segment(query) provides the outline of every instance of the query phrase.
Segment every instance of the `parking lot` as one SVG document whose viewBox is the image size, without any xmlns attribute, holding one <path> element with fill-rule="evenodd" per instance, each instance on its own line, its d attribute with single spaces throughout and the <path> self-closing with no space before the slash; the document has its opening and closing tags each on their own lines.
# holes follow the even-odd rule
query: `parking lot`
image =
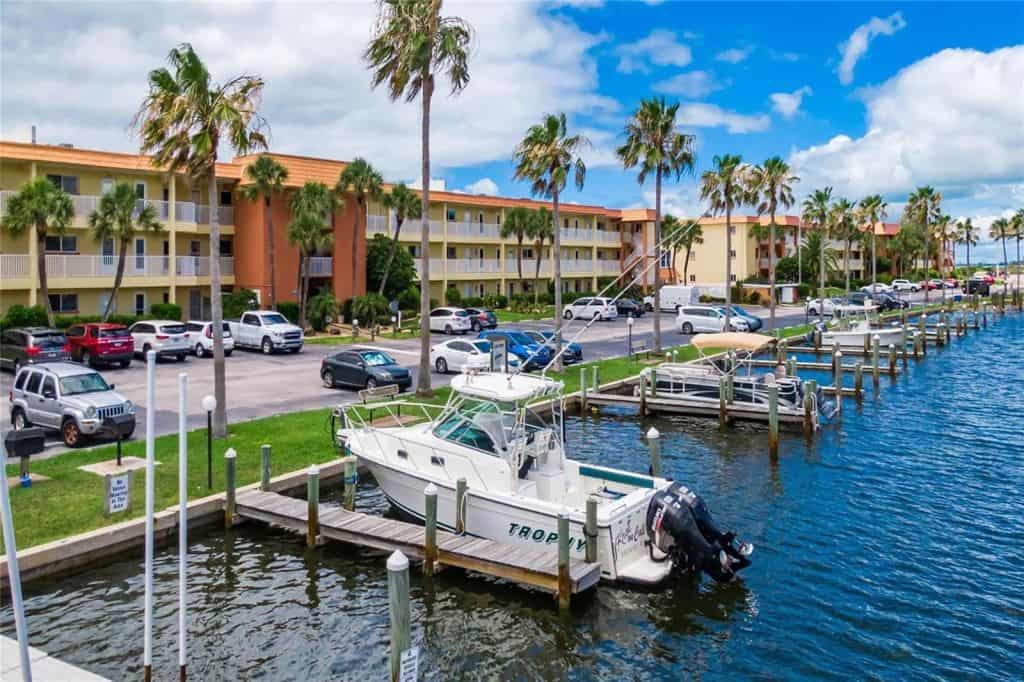
<svg viewBox="0 0 1024 682">
<path fill-rule="evenodd" d="M 234 422 L 351 402 L 358 398 L 354 390 L 324 388 L 319 379 L 321 360 L 326 356 L 353 346 L 307 344 L 300 354 L 267 355 L 239 349 L 226 360 L 229 422 Z M 213 359 L 189 357 L 185 362 L 161 361 L 157 363 L 156 430 L 158 435 L 173 433 L 177 428 L 178 374 L 184 372 L 189 378 L 188 423 L 190 429 L 204 427 L 207 419 L 201 405 L 202 397 L 213 393 Z M 629 333 L 625 317 L 613 321 L 595 322 L 577 341 L 582 346 L 585 360 L 626 355 Z M 128 369 L 104 368 L 100 370 L 109 384 L 138 407 L 136 439 L 143 438 L 147 405 L 145 394 L 145 366 L 139 358 Z M 366 342 L 358 345 L 386 350 L 400 364 L 411 369 L 415 378 L 419 357 L 419 339 L 394 340 L 381 337 L 374 343 Z M 649 313 L 635 320 L 632 335 L 634 341 L 646 340 L 651 343 L 653 335 L 653 315 Z M 13 376 L 4 371 L 0 376 L 3 386 L 0 427 L 10 429 L 10 405 L 8 394 Z M 662 314 L 663 344 L 674 346 L 689 339 L 675 331 L 673 314 Z M 502 329 L 552 329 L 554 320 L 500 324 Z M 803 321 L 803 308 L 780 308 L 777 314 L 782 325 Z M 575 320 L 565 326 L 565 339 L 574 338 L 585 325 L 585 321 Z M 48 438 L 47 456 L 65 450 L 55 433 Z M 448 385 L 452 375 L 433 374 L 434 387 Z M 747 306 L 748 312 L 767 318 L 767 309 Z M 451 338 L 440 334 L 433 334 L 432 344 Z"/>
</svg>

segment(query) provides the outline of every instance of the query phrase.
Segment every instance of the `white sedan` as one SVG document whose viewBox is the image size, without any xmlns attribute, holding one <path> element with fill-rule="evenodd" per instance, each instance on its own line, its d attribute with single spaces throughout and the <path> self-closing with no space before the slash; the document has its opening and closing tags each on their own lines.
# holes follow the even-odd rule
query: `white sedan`
<svg viewBox="0 0 1024 682">
<path fill-rule="evenodd" d="M 818 315 L 821 310 L 824 315 L 833 315 L 837 304 L 837 299 L 831 298 L 825 298 L 823 306 L 819 299 L 810 299 L 807 303 L 807 315 Z"/>
<path fill-rule="evenodd" d="M 866 293 L 892 293 L 894 290 L 893 286 L 883 283 L 874 283 L 876 284 L 863 286 L 860 290 Z"/>
<path fill-rule="evenodd" d="M 430 358 L 431 364 L 435 371 L 443 374 L 451 371 L 460 372 L 468 369 L 477 370 L 486 370 L 490 369 L 491 347 L 490 342 L 482 339 L 465 340 L 453 339 L 432 346 L 430 350 Z M 510 369 L 517 369 L 519 365 L 518 359 L 509 356 L 508 365 Z"/>
</svg>

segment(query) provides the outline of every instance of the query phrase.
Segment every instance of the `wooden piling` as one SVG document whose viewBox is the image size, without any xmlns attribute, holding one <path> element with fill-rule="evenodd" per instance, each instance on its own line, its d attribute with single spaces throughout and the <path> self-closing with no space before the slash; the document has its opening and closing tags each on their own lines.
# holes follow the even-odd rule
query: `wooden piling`
<svg viewBox="0 0 1024 682">
<path fill-rule="evenodd" d="M 719 415 L 720 427 L 724 428 L 728 422 L 727 399 L 728 401 L 728 388 L 726 376 L 724 375 L 720 377 L 720 388 Z"/>
<path fill-rule="evenodd" d="M 641 372 L 639 379 L 639 400 L 640 398 L 639 415 L 644 418 L 647 414 L 646 399 L 647 401 L 647 378 L 645 373 Z"/>
<path fill-rule="evenodd" d="M 319 521 L 319 466 L 313 465 L 307 470 L 307 502 L 308 506 L 307 517 L 307 546 L 312 547 L 316 545 L 320 534 Z"/>
<path fill-rule="evenodd" d="M 592 365 L 592 379 L 591 386 L 595 392 L 599 391 L 600 384 L 599 379 L 599 369 L 597 364 Z"/>
<path fill-rule="evenodd" d="M 234 524 L 236 513 L 236 452 L 233 448 L 229 448 L 225 454 L 225 467 L 226 487 L 225 510 L 225 528 L 231 528 Z"/>
<path fill-rule="evenodd" d="M 466 503 L 467 481 L 465 477 L 459 477 L 456 482 L 456 495 L 455 499 L 456 511 L 456 521 L 455 523 L 456 533 L 463 534 L 466 528 Z"/>
<path fill-rule="evenodd" d="M 358 479 L 357 470 L 357 458 L 350 455 L 343 458 L 344 475 L 343 506 L 346 510 L 351 511 L 355 510 L 355 499 L 356 487 Z"/>
<path fill-rule="evenodd" d="M 792 377 L 797 377 L 797 361 L 795 355 L 787 361 L 787 376 Z"/>
<path fill-rule="evenodd" d="M 837 348 L 833 353 L 833 369 L 834 385 L 836 389 L 836 413 L 841 415 L 842 409 L 842 352 Z"/>
<path fill-rule="evenodd" d="M 863 364 L 861 361 L 857 361 L 855 365 L 854 378 L 855 397 L 859 400 L 863 399 Z"/>
<path fill-rule="evenodd" d="M 598 537 L 597 514 L 597 500 L 591 496 L 586 500 L 585 549 L 585 560 L 590 563 L 596 563 L 598 560 Z"/>
<path fill-rule="evenodd" d="M 812 333 L 814 348 L 816 353 L 820 351 L 821 345 L 821 332 L 816 326 Z"/>
<path fill-rule="evenodd" d="M 266 492 L 270 492 L 271 466 L 271 444 L 263 444 L 261 447 L 261 477 L 260 490 Z"/>
<path fill-rule="evenodd" d="M 873 384 L 876 389 L 878 388 L 880 380 L 880 369 L 879 365 L 880 359 L 880 337 L 876 334 L 872 336 L 872 366 Z"/>
<path fill-rule="evenodd" d="M 567 513 L 563 512 L 558 514 L 558 604 L 561 609 L 566 609 L 570 606 L 571 592 L 571 584 L 569 568 L 570 547 L 569 528 L 569 518 Z"/>
<path fill-rule="evenodd" d="M 774 383 L 767 386 L 768 403 L 769 441 L 769 453 L 772 458 L 777 457 L 778 453 L 779 422 L 778 421 L 778 386 Z"/>
<path fill-rule="evenodd" d="M 409 561 L 400 550 L 396 550 L 387 560 L 388 586 L 391 644 L 390 651 L 390 669 L 392 682 L 397 682 L 400 678 L 400 668 L 401 654 L 410 647 L 410 613 L 409 590 Z"/>
<path fill-rule="evenodd" d="M 814 424 L 813 408 L 816 390 L 816 383 L 813 379 L 803 383 L 804 391 L 803 405 L 804 407 L 804 421 L 803 423 L 805 436 L 809 437 L 813 434 Z"/>
<path fill-rule="evenodd" d="M 651 476 L 660 477 L 661 471 L 660 432 L 653 426 L 647 431 L 646 436 L 650 459 L 650 470 Z"/>
<path fill-rule="evenodd" d="M 582 367 L 580 369 L 580 403 L 581 409 L 584 413 L 587 408 L 587 385 L 586 368 Z"/>
<path fill-rule="evenodd" d="M 921 350 L 923 338 L 919 332 L 915 332 L 912 337 L 913 341 L 913 352 L 915 361 L 920 360 L 921 354 Z"/>
<path fill-rule="evenodd" d="M 897 356 L 896 349 L 894 344 L 889 344 L 888 349 L 888 371 L 891 376 L 895 376 L 897 371 Z"/>
<path fill-rule="evenodd" d="M 425 487 L 425 521 L 423 574 L 429 576 L 434 574 L 438 554 L 437 545 L 437 488 L 432 482 Z"/>
</svg>

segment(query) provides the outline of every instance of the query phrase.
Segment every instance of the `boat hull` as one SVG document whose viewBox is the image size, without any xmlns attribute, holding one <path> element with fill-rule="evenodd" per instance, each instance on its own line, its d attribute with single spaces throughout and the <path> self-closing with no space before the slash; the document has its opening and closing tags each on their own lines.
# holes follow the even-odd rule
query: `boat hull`
<svg viewBox="0 0 1024 682">
<path fill-rule="evenodd" d="M 828 347 L 832 346 L 838 341 L 840 348 L 857 349 L 863 350 L 871 347 L 872 339 L 876 334 L 879 338 L 880 348 L 885 349 L 891 344 L 898 348 L 903 341 L 903 331 L 897 328 L 882 329 L 839 331 L 827 331 L 823 333 L 821 342 L 823 346 Z"/>
</svg>

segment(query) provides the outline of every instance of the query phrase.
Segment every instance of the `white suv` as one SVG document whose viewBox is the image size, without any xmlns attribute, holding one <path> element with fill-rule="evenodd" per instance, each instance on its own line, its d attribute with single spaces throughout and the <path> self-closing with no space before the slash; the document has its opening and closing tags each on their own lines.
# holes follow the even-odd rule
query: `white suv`
<svg viewBox="0 0 1024 682">
<path fill-rule="evenodd" d="M 908 291 L 915 292 L 919 291 L 920 287 L 919 285 L 906 279 L 894 279 L 892 282 L 892 289 L 896 291 Z"/>
<path fill-rule="evenodd" d="M 179 361 L 184 361 L 191 349 L 185 324 L 176 321 L 164 320 L 143 320 L 135 323 L 128 329 L 134 342 L 135 353 L 144 358 L 149 350 L 155 351 L 158 359 L 164 357 L 174 357 Z"/>
<path fill-rule="evenodd" d="M 568 320 L 575 318 L 607 320 L 615 320 L 618 316 L 617 308 L 610 298 L 595 297 L 579 298 L 563 308 L 563 318 Z"/>
<path fill-rule="evenodd" d="M 726 315 L 723 309 L 712 306 L 692 306 L 680 306 L 676 321 L 676 327 L 679 332 L 685 334 L 692 334 L 700 332 L 708 332 L 715 333 L 724 331 Z M 730 322 L 731 331 L 739 331 L 744 332 L 749 331 L 749 326 L 746 320 L 734 313 L 731 317 Z"/>
<path fill-rule="evenodd" d="M 465 333 L 472 330 L 472 321 L 468 312 L 464 309 L 453 307 L 442 307 L 433 309 L 430 314 L 429 327 L 431 331 L 439 331 L 450 335 L 456 333 Z"/>
<path fill-rule="evenodd" d="M 193 353 L 197 357 L 213 357 L 212 322 L 190 320 L 185 324 L 187 331 L 187 337 Z M 231 356 L 235 345 L 228 322 L 224 321 L 223 326 L 223 332 L 222 336 L 225 356 Z"/>
</svg>

